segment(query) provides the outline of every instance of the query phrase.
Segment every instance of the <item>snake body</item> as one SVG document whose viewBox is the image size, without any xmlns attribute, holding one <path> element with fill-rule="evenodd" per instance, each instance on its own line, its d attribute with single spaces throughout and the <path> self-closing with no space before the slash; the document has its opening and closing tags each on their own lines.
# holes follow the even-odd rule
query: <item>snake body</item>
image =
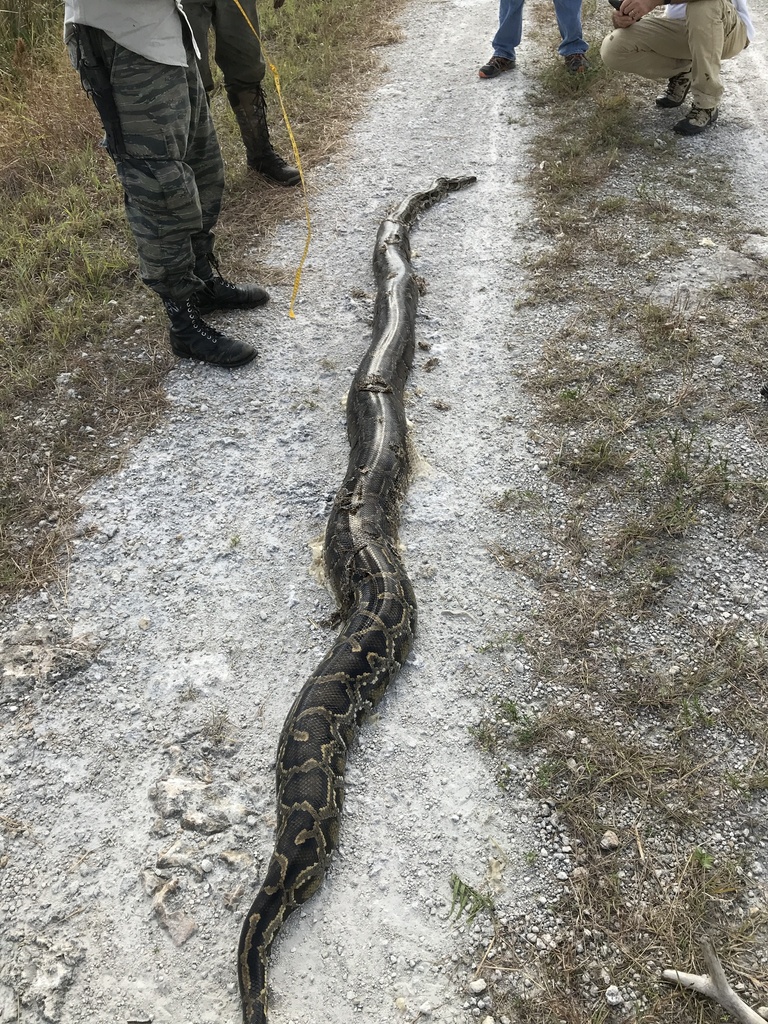
<svg viewBox="0 0 768 1024">
<path fill-rule="evenodd" d="M 300 691 L 284 723 L 277 754 L 277 820 L 275 844 L 263 884 L 243 924 L 238 951 L 238 972 L 244 1024 L 265 1024 L 267 1011 L 267 966 L 270 948 L 285 919 L 318 889 L 338 840 L 347 754 L 364 713 L 376 706 L 409 653 L 416 625 L 416 597 L 397 551 L 397 505 L 405 487 L 409 468 L 403 390 L 413 359 L 418 289 L 411 264 L 409 230 L 416 216 L 450 192 L 474 182 L 475 178 L 438 178 L 429 188 L 406 199 L 378 230 L 373 259 L 376 293 L 371 344 L 357 370 L 347 401 L 347 427 L 351 450 L 345 478 L 335 498 L 326 529 L 324 551 L 326 569 L 344 620 L 334 644 Z"/>
</svg>

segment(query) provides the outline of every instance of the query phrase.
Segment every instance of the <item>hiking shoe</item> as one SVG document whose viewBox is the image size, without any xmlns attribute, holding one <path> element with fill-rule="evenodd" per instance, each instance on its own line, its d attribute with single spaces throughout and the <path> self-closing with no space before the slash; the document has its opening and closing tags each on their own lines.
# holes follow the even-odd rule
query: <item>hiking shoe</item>
<svg viewBox="0 0 768 1024">
<path fill-rule="evenodd" d="M 691 83 L 691 75 L 689 71 L 670 78 L 665 92 L 657 97 L 655 101 L 656 106 L 662 108 L 675 108 L 680 106 L 684 101 L 690 89 Z"/>
<path fill-rule="evenodd" d="M 483 79 L 491 79 L 496 77 L 503 73 L 514 69 L 516 65 L 516 60 L 497 55 L 493 55 L 488 62 L 479 69 L 478 76 Z"/>
<path fill-rule="evenodd" d="M 703 108 L 699 107 L 694 104 L 684 119 L 681 120 L 674 125 L 673 129 L 676 133 L 687 136 L 692 136 L 700 134 L 712 126 L 716 122 L 718 115 L 718 108 Z"/>
<path fill-rule="evenodd" d="M 240 308 L 251 308 L 263 305 L 268 301 L 269 295 L 266 290 L 255 284 L 245 284 L 237 285 L 226 280 L 220 276 L 214 276 L 204 281 L 204 285 L 195 292 L 194 299 L 199 312 L 206 313 L 217 309 Z"/>
<path fill-rule="evenodd" d="M 164 306 L 171 322 L 170 335 L 170 342 L 173 352 L 179 357 L 199 360 L 211 364 L 226 367 L 235 367 L 243 365 L 253 360 L 257 354 L 254 348 L 217 330 L 205 322 L 201 317 L 194 298 L 178 301 L 164 300 Z"/>
<path fill-rule="evenodd" d="M 566 71 L 571 74 L 586 73 L 589 69 L 589 62 L 583 53 L 575 53 L 564 56 L 564 60 Z"/>
</svg>

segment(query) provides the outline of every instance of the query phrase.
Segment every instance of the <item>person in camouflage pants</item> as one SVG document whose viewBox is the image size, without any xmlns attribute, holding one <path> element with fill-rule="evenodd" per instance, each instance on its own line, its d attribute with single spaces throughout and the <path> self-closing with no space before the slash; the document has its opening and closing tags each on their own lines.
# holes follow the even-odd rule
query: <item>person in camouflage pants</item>
<svg viewBox="0 0 768 1024">
<path fill-rule="evenodd" d="M 227 96 L 236 118 L 246 152 L 248 166 L 270 182 L 285 186 L 297 186 L 301 179 L 298 169 L 288 164 L 274 149 L 271 143 L 267 118 L 266 102 L 262 87 L 266 67 L 260 44 L 260 27 L 255 0 L 239 0 L 240 8 L 234 0 L 184 0 L 184 9 L 191 25 L 200 54 L 199 66 L 204 86 L 209 97 L 215 87 L 210 63 L 208 40 L 210 28 L 215 31 L 215 60 L 223 74 Z M 282 7 L 284 0 L 274 0 L 274 8 Z"/>
<path fill-rule="evenodd" d="M 255 349 L 217 330 L 203 320 L 201 314 L 219 308 L 259 306 L 269 299 L 266 291 L 255 284 L 235 285 L 222 279 L 214 255 L 214 230 L 220 211 L 224 185 L 223 162 L 196 61 L 189 27 L 184 28 L 187 67 L 153 61 L 116 42 L 101 28 L 74 23 L 68 26 L 67 39 L 72 61 L 97 108 L 106 133 L 106 145 L 124 190 L 126 215 L 137 246 L 142 280 L 162 298 L 171 322 L 171 346 L 178 355 L 228 366 L 242 365 L 255 357 Z"/>
</svg>

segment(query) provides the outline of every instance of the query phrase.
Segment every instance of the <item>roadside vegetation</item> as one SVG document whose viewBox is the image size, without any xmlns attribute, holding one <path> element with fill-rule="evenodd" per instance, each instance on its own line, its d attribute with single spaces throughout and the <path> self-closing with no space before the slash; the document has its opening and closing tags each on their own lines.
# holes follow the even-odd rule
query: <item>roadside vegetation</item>
<svg viewBox="0 0 768 1024">
<path fill-rule="evenodd" d="M 535 622 L 505 631 L 498 644 L 525 662 L 536 697 L 526 708 L 504 698 L 473 734 L 497 760 L 500 790 L 510 789 L 510 764 L 520 752 L 534 757 L 543 825 L 564 849 L 569 878 L 543 911 L 547 928 L 528 933 L 520 920 L 499 932 L 478 960 L 492 983 L 494 1019 L 533 1023 L 596 1024 L 609 1018 L 647 1024 L 721 1021 L 721 1009 L 659 983 L 662 968 L 703 971 L 698 939 L 710 934 L 730 979 L 752 1006 L 766 1002 L 765 824 L 768 810 L 768 644 L 763 583 L 753 567 L 766 557 L 768 412 L 759 397 L 768 339 L 768 277 L 734 277 L 698 292 L 674 284 L 680 258 L 715 245 L 737 254 L 749 229 L 737 216 L 729 165 L 698 145 L 694 174 L 683 142 L 657 135 L 647 113 L 655 88 L 604 73 L 593 45 L 589 75 L 568 77 L 554 58 L 541 76 L 532 114 L 542 126 L 530 160 L 530 187 L 544 244 L 530 259 L 515 332 L 529 331 L 541 349 L 537 365 L 522 378 L 538 416 L 529 443 L 547 476 L 548 495 L 509 489 L 498 507 L 513 520 L 523 513 L 547 544 L 534 550 L 494 549 L 514 585 L 534 581 L 541 601 Z M 0 249 L 0 600 L 54 576 L 83 487 L 119 464 L 123 454 L 163 413 L 163 380 L 171 364 L 157 303 L 140 285 L 113 169 L 99 145 L 102 130 L 63 52 L 59 4 L 13 0 L 0 15 L 0 200 L 4 213 Z M 275 64 L 305 169 L 337 146 L 371 71 L 370 42 L 391 42 L 387 8 L 372 0 L 289 1 L 281 11 L 262 6 L 264 47 Z M 302 213 L 303 197 L 261 185 L 246 174 L 232 116 L 220 94 L 213 106 L 228 165 L 229 198 L 220 234 L 226 267 L 271 279 L 244 254 L 284 216 Z M 453 879 L 455 913 L 487 914 L 484 895 Z M 551 44 L 553 21 L 550 0 L 532 0 L 529 13 Z M 587 37 L 598 43 L 609 22 L 605 8 L 587 5 Z M 537 312 L 558 309 L 559 329 L 539 338 Z M 276 143 L 287 156 L 290 147 L 273 103 Z M 613 986 L 622 1000 L 605 1000 Z"/>
<path fill-rule="evenodd" d="M 172 362 L 165 340 L 165 319 L 156 301 L 138 281 L 133 245 L 123 217 L 121 193 L 108 157 L 100 145 L 102 129 L 62 46 L 62 7 L 51 0 L 11 0 L 0 14 L 0 204 L 3 210 L 0 262 L 0 601 L 51 578 L 61 569 L 61 552 L 77 509 L 78 496 L 92 478 L 119 466 L 123 453 L 164 413 L 163 380 Z M 370 46 L 392 41 L 388 20 L 393 4 L 362 0 L 331 0 L 309 4 L 290 1 L 279 12 L 263 4 L 262 36 L 265 50 L 279 73 L 284 100 L 305 168 L 310 168 L 337 146 L 362 94 L 361 80 L 376 68 Z M 216 95 L 213 108 L 227 163 L 229 189 L 219 234 L 225 269 L 232 277 L 249 274 L 269 281 L 269 272 L 243 253 L 269 234 L 281 217 L 302 215 L 303 196 L 260 183 L 246 172 L 234 120 L 223 96 Z M 288 156 L 291 149 L 268 75 L 267 88 L 276 145 Z"/>
<path fill-rule="evenodd" d="M 538 415 L 528 445 L 547 478 L 546 494 L 509 490 L 498 504 L 504 516 L 533 523 L 543 544 L 527 551 L 497 547 L 491 554 L 510 571 L 510 585 L 537 586 L 540 610 L 532 624 L 507 632 L 499 643 L 528 668 L 534 700 L 524 707 L 504 698 L 473 734 L 497 758 L 499 785 L 511 789 L 510 767 L 523 753 L 533 755 L 542 832 L 562 855 L 559 895 L 551 896 L 555 868 L 532 850 L 547 895 L 540 911 L 496 931 L 492 961 L 479 951 L 485 977 L 496 981 L 493 1014 L 517 1022 L 713 1022 L 725 1019 L 722 1008 L 660 981 L 663 968 L 706 974 L 699 941 L 711 937 L 730 981 L 752 1007 L 767 1003 L 768 921 L 765 890 L 768 771 L 768 599 L 759 570 L 766 557 L 768 409 L 760 396 L 768 337 L 767 277 L 756 261 L 750 274 L 728 271 L 754 226 L 738 220 L 729 165 L 708 146 L 691 147 L 654 123 L 654 85 L 605 73 L 599 62 L 599 41 L 609 25 L 608 8 L 585 8 L 592 72 L 568 77 L 554 58 L 541 75 L 532 104 L 542 128 L 534 142 L 529 183 L 545 244 L 530 259 L 527 288 L 518 295 L 516 333 L 528 333 L 541 345 L 538 363 L 520 374 Z M 722 254 L 722 280 L 700 288 L 683 266 L 715 249 Z M 537 27 L 555 52 L 551 4 L 534 6 Z M 537 339 L 542 321 L 559 328 Z"/>
</svg>

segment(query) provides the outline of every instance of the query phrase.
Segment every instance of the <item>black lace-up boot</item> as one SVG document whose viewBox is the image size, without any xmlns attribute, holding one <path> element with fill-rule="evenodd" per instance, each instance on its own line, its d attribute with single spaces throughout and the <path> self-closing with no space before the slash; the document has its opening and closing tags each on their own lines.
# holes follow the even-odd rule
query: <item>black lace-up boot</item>
<svg viewBox="0 0 768 1024">
<path fill-rule="evenodd" d="M 249 167 L 270 181 L 285 186 L 294 186 L 299 184 L 301 179 L 297 168 L 290 165 L 273 149 L 270 139 L 267 118 L 266 100 L 260 86 L 251 91 L 228 92 L 228 98 L 236 117 L 246 151 Z"/>
<path fill-rule="evenodd" d="M 257 354 L 254 348 L 217 330 L 202 319 L 194 297 L 179 301 L 164 300 L 164 306 L 171 322 L 170 335 L 171 348 L 176 355 L 182 358 L 194 359 L 224 367 L 235 367 L 243 365 L 253 360 Z"/>
<path fill-rule="evenodd" d="M 236 284 L 224 279 L 219 271 L 219 264 L 212 252 L 207 256 L 198 258 L 195 268 L 195 273 L 203 282 L 203 286 L 195 292 L 195 302 L 200 312 L 207 313 L 217 309 L 252 308 L 264 305 L 269 299 L 269 293 L 256 283 Z"/>
</svg>

